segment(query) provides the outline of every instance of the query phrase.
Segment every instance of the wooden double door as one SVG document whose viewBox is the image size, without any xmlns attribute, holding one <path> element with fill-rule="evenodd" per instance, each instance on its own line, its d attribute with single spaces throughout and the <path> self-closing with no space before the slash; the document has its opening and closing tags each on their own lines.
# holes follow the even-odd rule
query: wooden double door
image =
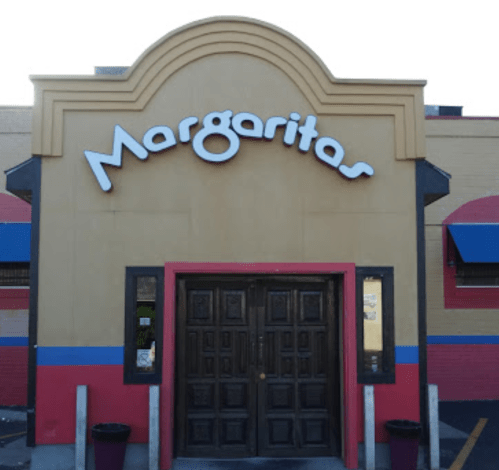
<svg viewBox="0 0 499 470">
<path fill-rule="evenodd" d="M 177 456 L 224 458 L 260 456 L 284 456 L 288 457 L 337 455 L 339 451 L 339 402 L 337 284 L 334 278 L 289 276 L 283 277 L 198 277 L 177 279 L 176 385 L 175 444 Z"/>
</svg>

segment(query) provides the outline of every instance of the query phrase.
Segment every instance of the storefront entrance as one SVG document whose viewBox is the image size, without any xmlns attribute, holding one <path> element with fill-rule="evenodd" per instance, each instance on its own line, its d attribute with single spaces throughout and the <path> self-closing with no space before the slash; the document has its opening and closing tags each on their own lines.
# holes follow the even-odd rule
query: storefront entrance
<svg viewBox="0 0 499 470">
<path fill-rule="evenodd" d="M 314 456 L 335 455 L 339 454 L 340 418 L 339 408 L 338 281 L 330 276 L 210 276 L 183 276 L 177 279 L 177 294 L 175 444 L 177 456 L 224 458 L 259 456 Z"/>
</svg>

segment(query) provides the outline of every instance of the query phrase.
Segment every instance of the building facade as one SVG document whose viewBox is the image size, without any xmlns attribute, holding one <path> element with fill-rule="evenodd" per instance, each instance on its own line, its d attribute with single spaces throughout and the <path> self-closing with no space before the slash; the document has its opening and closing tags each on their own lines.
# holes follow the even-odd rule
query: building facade
<svg viewBox="0 0 499 470">
<path fill-rule="evenodd" d="M 497 144 L 499 135 L 499 120 L 495 118 L 468 118 L 459 116 L 428 116 L 427 121 L 427 143 L 428 159 L 451 173 L 450 194 L 427 209 L 426 225 L 428 302 L 428 379 L 439 386 L 439 395 L 442 400 L 499 400 L 499 378 L 497 364 L 499 349 L 497 316 L 499 312 L 499 177 L 499 148 Z"/>
<path fill-rule="evenodd" d="M 35 92 L 30 150 L 6 168 L 6 190 L 32 205 L 29 317 L 28 443 L 64 459 L 75 438 L 76 385 L 88 385 L 88 425 L 111 421 L 129 423 L 131 448 L 146 449 L 148 437 L 148 386 L 160 384 L 161 469 L 169 468 L 174 457 L 338 456 L 348 468 L 357 468 L 363 440 L 363 384 L 374 384 L 377 443 L 387 443 L 386 420 L 399 418 L 421 421 L 426 435 L 426 385 L 438 382 L 443 400 L 456 398 L 447 392 L 459 378 L 457 369 L 446 378 L 437 371 L 451 363 L 452 351 L 439 338 L 460 333 L 462 327 L 441 320 L 454 314 L 441 305 L 438 275 L 438 249 L 444 249 L 449 219 L 467 195 L 449 201 L 449 173 L 460 171 L 453 132 L 483 144 L 482 128 L 453 128 L 466 120 L 425 119 L 422 81 L 336 80 L 313 52 L 291 35 L 266 23 L 238 18 L 222 18 L 195 23 L 166 35 L 120 75 L 103 74 L 87 77 L 33 77 Z M 476 197 L 494 195 L 493 176 L 489 188 Z M 477 337 L 487 331 L 485 324 L 470 332 Z M 484 152 L 492 165 L 495 155 Z M 491 319 L 489 310 L 477 313 Z"/>
<path fill-rule="evenodd" d="M 31 207 L 28 203 L 7 192 L 5 174 L 1 170 L 0 175 L 0 405 L 27 405 L 28 366 L 28 322 Z M 31 153 L 31 107 L 0 107 L 0 135 L 1 169 L 4 170 L 20 163 Z"/>
</svg>

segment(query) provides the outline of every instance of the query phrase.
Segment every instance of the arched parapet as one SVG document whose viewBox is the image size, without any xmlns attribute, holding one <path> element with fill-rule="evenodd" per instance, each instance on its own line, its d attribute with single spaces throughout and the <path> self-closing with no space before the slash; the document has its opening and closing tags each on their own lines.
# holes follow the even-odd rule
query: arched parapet
<svg viewBox="0 0 499 470">
<path fill-rule="evenodd" d="M 298 39 L 279 28 L 257 20 L 237 17 L 216 17 L 192 23 L 168 34 L 154 44 L 141 55 L 130 69 L 122 76 L 31 76 L 35 86 L 35 103 L 33 123 L 32 154 L 46 156 L 61 156 L 63 152 L 64 111 L 142 111 L 160 87 L 176 72 L 187 65 L 205 57 L 222 54 L 241 54 L 261 59 L 280 69 L 297 87 L 318 115 L 343 116 L 388 116 L 393 118 L 395 130 L 395 144 L 394 155 L 397 160 L 425 158 L 425 142 L 423 92 L 424 81 L 363 80 L 336 79 L 317 56 Z"/>
</svg>

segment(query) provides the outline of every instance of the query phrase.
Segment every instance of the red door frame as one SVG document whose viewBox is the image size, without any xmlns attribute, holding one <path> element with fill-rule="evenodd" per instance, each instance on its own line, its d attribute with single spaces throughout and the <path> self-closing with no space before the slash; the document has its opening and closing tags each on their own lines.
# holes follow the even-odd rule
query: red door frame
<svg viewBox="0 0 499 470">
<path fill-rule="evenodd" d="M 202 263 L 172 262 L 165 264 L 164 318 L 162 383 L 160 387 L 160 409 L 161 469 L 170 469 L 173 457 L 174 421 L 174 391 L 175 355 L 176 275 L 184 273 L 242 274 L 343 274 L 343 312 L 342 323 L 343 361 L 343 432 L 342 436 L 344 459 L 347 468 L 353 469 L 358 467 L 358 451 L 357 434 L 358 418 L 357 401 L 356 321 L 355 308 L 355 263 Z"/>
</svg>

